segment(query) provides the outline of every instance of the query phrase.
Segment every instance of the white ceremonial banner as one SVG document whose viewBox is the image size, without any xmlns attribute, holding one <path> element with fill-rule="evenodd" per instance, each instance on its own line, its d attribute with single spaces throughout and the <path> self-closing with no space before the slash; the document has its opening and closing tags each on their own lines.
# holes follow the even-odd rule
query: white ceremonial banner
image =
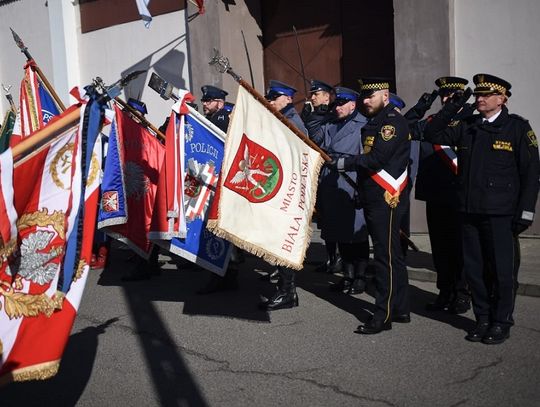
<svg viewBox="0 0 540 407">
<path fill-rule="evenodd" d="M 229 240 L 239 247 L 263 258 L 271 264 L 290 267 L 298 270 L 302 268 L 305 255 L 311 236 L 310 224 L 315 202 L 318 176 L 323 160 L 319 153 L 306 144 L 242 87 L 240 86 L 225 145 L 225 154 L 221 177 L 218 219 L 214 229 L 216 234 Z"/>
</svg>

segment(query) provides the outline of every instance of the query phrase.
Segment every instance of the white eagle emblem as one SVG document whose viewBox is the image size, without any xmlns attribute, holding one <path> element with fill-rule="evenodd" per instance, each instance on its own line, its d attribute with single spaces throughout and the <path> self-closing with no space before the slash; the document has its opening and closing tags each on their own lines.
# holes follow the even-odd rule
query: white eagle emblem
<svg viewBox="0 0 540 407">
<path fill-rule="evenodd" d="M 253 175 L 261 175 L 266 177 L 270 176 L 273 172 L 266 172 L 256 168 L 252 168 L 252 160 L 247 146 L 246 144 L 244 151 L 244 155 L 243 159 L 238 164 L 239 170 L 230 181 L 231 184 L 250 183 L 255 187 L 254 190 L 260 189 L 264 193 L 266 192 L 259 182 L 254 179 Z M 247 185 L 243 187 L 238 187 L 241 189 L 250 189 Z"/>
</svg>

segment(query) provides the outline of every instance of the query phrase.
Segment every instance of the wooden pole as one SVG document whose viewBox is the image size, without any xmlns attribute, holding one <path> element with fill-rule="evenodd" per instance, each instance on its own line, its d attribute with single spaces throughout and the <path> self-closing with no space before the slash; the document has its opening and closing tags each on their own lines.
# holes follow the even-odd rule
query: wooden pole
<svg viewBox="0 0 540 407">
<path fill-rule="evenodd" d="M 37 131 L 30 137 L 24 139 L 12 148 L 12 153 L 15 166 L 24 162 L 26 158 L 36 154 L 49 142 L 66 130 L 76 125 L 80 119 L 80 113 L 81 107 L 79 105 L 63 117 L 57 120 L 51 122 L 46 126 Z"/>
<path fill-rule="evenodd" d="M 291 130 L 295 135 L 301 139 L 308 145 L 315 150 L 321 154 L 322 158 L 326 161 L 332 161 L 331 157 L 307 136 L 290 123 L 290 121 L 286 119 L 284 115 L 277 110 L 261 95 L 248 83 L 240 78 L 236 81 L 243 87 L 254 97 L 270 111 L 271 111 L 273 115 Z"/>
<path fill-rule="evenodd" d="M 65 105 L 63 103 L 54 89 L 51 84 L 45 76 L 42 71 L 37 65 L 34 60 L 34 65 L 31 66 L 32 68 L 40 78 L 47 89 L 55 101 L 61 112 L 65 111 L 66 109 Z"/>
<path fill-rule="evenodd" d="M 164 141 L 166 140 L 166 136 L 157 128 L 145 118 L 142 114 L 127 103 L 117 96 L 116 98 L 112 99 L 123 108 L 127 110 L 131 114 L 137 118 L 144 126 L 150 129 L 160 138 Z"/>
</svg>

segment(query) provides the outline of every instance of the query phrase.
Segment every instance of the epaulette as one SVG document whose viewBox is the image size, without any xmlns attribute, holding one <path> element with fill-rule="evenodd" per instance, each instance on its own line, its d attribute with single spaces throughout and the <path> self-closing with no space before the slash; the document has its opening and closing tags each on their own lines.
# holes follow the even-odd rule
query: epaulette
<svg viewBox="0 0 540 407">
<path fill-rule="evenodd" d="M 528 120 L 517 114 L 511 113 L 510 112 L 509 116 L 515 119 L 520 120 L 526 122 L 528 122 Z"/>
</svg>

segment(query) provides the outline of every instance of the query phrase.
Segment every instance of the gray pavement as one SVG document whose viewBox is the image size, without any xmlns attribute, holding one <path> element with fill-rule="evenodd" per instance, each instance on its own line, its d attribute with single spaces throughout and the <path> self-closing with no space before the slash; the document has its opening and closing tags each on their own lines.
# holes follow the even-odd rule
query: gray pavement
<svg viewBox="0 0 540 407">
<path fill-rule="evenodd" d="M 435 298 L 436 289 L 432 282 L 411 280 L 412 320 L 411 324 L 394 324 L 392 330 L 375 336 L 363 336 L 352 333 L 357 325 L 367 319 L 373 303 L 372 289 L 359 296 L 348 296 L 328 291 L 328 283 L 338 281 L 338 276 L 312 272 L 316 263 L 323 258 L 322 246 L 315 237 L 304 271 L 298 273 L 300 307 L 268 313 L 256 309 L 260 293 L 271 293 L 272 287 L 258 277 L 271 269 L 269 265 L 249 255 L 240 271 L 240 290 L 199 297 L 194 292 L 205 280 L 208 273 L 190 269 L 177 270 L 170 262 L 164 265 L 162 275 L 143 282 L 124 283 L 119 279 L 133 264 L 127 261 L 128 251 L 116 250 L 107 270 L 92 272 L 58 375 L 49 381 L 12 384 L 0 390 L 0 406 L 343 406 L 537 406 L 540 399 L 540 311 L 540 298 L 518 295 L 515 315 L 516 323 L 507 342 L 496 346 L 469 343 L 462 338 L 473 325 L 472 313 L 459 316 L 442 313 L 429 313 L 424 310 L 425 303 Z M 430 272 L 422 251 L 414 260 L 414 269 Z M 540 240 L 532 239 L 523 245 L 534 252 Z M 423 242 L 414 235 L 413 240 L 424 250 Z M 523 264 L 528 266 L 530 260 L 525 253 Z"/>
</svg>

